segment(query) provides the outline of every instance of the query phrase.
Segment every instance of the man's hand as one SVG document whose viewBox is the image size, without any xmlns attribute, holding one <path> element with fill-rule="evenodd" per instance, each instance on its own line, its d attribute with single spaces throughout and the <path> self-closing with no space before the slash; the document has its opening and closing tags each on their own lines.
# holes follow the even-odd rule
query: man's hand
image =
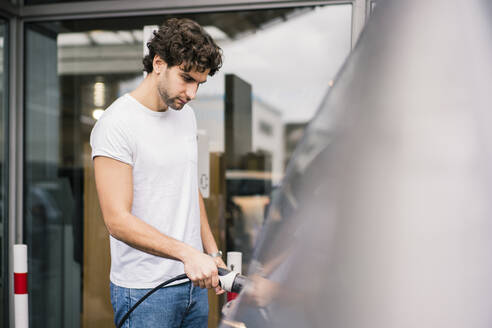
<svg viewBox="0 0 492 328">
<path fill-rule="evenodd" d="M 223 261 L 221 257 L 214 257 L 213 259 L 217 267 L 221 267 L 222 268 L 227 269 L 227 267 Z M 220 286 L 216 286 L 215 289 L 216 295 L 220 295 L 224 293 L 225 291 Z"/>
<path fill-rule="evenodd" d="M 218 273 L 217 266 L 213 258 L 208 255 L 195 250 L 193 250 L 183 259 L 185 273 L 195 286 L 198 286 L 202 288 L 214 288 L 218 287 L 219 283 Z"/>
</svg>

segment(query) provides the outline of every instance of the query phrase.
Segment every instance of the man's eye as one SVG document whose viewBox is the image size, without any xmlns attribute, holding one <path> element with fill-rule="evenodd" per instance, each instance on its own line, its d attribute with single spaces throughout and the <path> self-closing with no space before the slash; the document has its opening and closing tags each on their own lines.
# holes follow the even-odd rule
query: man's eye
<svg viewBox="0 0 492 328">
<path fill-rule="evenodd" d="M 184 80 L 187 82 L 193 82 L 194 80 L 192 78 L 185 76 L 184 75 Z"/>
</svg>

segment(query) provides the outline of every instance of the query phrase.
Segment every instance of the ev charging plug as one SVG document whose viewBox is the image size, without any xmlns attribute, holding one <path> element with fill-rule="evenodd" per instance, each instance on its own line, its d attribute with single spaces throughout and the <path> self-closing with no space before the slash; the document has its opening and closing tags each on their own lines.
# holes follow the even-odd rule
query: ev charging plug
<svg viewBox="0 0 492 328">
<path fill-rule="evenodd" d="M 244 286 L 247 284 L 248 280 L 245 276 L 240 275 L 238 272 L 232 271 L 222 268 L 218 268 L 219 280 L 221 288 L 229 292 L 240 293 Z"/>
</svg>

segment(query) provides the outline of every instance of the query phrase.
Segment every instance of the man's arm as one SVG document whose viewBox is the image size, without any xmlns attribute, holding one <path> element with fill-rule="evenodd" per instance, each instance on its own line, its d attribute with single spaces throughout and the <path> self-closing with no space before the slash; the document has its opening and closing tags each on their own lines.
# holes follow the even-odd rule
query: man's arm
<svg viewBox="0 0 492 328">
<path fill-rule="evenodd" d="M 211 257 L 182 242 L 163 234 L 153 227 L 131 214 L 133 195 L 132 166 L 107 157 L 98 156 L 94 160 L 96 187 L 105 224 L 110 234 L 115 238 L 122 241 L 135 248 L 151 254 L 180 261 L 184 263 L 185 272 L 193 283 L 203 288 L 212 288 L 218 286 L 217 266 Z"/>
</svg>

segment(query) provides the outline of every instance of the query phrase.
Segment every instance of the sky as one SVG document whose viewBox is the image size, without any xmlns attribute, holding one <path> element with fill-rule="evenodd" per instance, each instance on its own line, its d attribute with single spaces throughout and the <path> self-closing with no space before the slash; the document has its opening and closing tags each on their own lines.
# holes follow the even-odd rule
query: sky
<svg viewBox="0 0 492 328">
<path fill-rule="evenodd" d="M 201 86 L 197 98 L 201 96 L 222 96 L 224 91 L 224 75 L 233 73 L 252 84 L 253 95 L 280 111 L 284 122 L 304 122 L 312 118 L 329 87 L 328 82 L 334 78 L 350 51 L 351 39 L 351 5 L 328 5 L 293 17 L 287 20 L 272 24 L 254 33 L 241 37 L 236 40 L 223 40 L 217 43 L 223 48 L 225 60 L 221 70 L 205 84 Z"/>
</svg>

